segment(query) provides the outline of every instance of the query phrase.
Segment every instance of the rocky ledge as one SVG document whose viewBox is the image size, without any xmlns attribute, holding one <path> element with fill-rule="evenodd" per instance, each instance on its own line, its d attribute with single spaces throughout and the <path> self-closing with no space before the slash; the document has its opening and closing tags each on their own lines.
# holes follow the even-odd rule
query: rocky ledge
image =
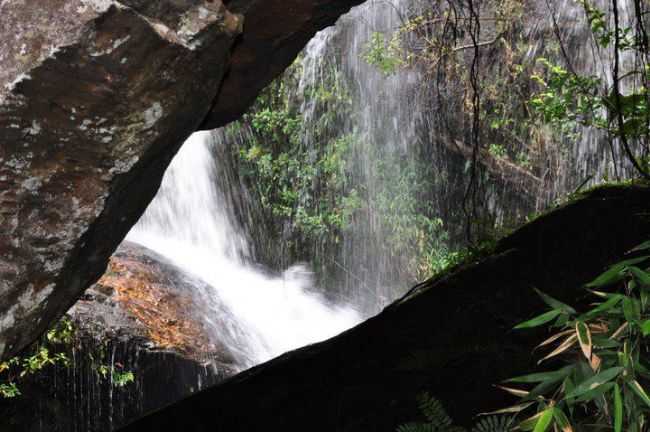
<svg viewBox="0 0 650 432">
<path fill-rule="evenodd" d="M 439 399 L 460 426 L 472 425 L 478 413 L 505 407 L 515 401 L 494 386 L 504 380 L 536 369 L 531 351 L 545 333 L 513 332 L 513 326 L 539 313 L 545 307 L 533 290 L 533 286 L 571 304 L 587 301 L 583 285 L 591 280 L 609 264 L 618 261 L 632 248 L 650 237 L 650 186 L 618 186 L 597 189 L 574 201 L 539 218 L 500 241 L 491 253 L 468 262 L 419 286 L 375 317 L 333 339 L 297 350 L 240 374 L 126 427 L 123 432 L 154 430 L 249 432 L 256 431 L 393 432 L 398 425 L 418 418 L 416 395 L 425 390 Z"/>
</svg>

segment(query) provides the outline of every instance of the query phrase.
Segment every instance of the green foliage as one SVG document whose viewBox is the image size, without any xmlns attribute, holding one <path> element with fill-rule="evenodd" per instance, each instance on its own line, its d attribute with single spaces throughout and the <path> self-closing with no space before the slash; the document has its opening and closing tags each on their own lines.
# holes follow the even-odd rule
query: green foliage
<svg viewBox="0 0 650 432">
<path fill-rule="evenodd" d="M 545 69 L 543 73 L 532 74 L 532 79 L 541 88 L 531 98 L 529 103 L 542 121 L 555 127 L 561 133 L 573 140 L 578 138 L 577 126 L 592 127 L 602 130 L 610 140 L 617 139 L 639 174 L 646 178 L 650 177 L 647 161 L 648 141 L 650 134 L 650 118 L 648 86 L 650 71 L 644 60 L 648 57 L 644 27 L 617 27 L 611 28 L 608 15 L 591 4 L 586 0 L 582 2 L 594 39 L 604 49 L 614 49 L 615 65 L 611 71 L 615 85 L 611 87 L 599 77 L 578 74 L 574 71 L 543 58 L 538 59 Z M 621 75 L 619 68 L 620 58 L 625 51 L 633 51 L 641 61 L 640 66 Z M 624 79 L 635 82 L 625 94 L 620 90 L 620 83 Z M 630 143 L 636 144 L 642 151 L 643 156 L 634 156 Z"/>
<path fill-rule="evenodd" d="M 33 353 L 22 356 L 17 356 L 0 363 L 0 397 L 5 398 L 13 398 L 21 395 L 17 382 L 27 376 L 36 374 L 48 367 L 59 365 L 64 367 L 68 367 L 70 363 L 68 356 L 63 352 L 55 352 L 63 345 L 70 344 L 74 335 L 74 329 L 72 323 L 66 316 L 52 328 L 47 331 L 43 342 L 37 345 Z"/>
<path fill-rule="evenodd" d="M 619 49 L 623 50 L 638 49 L 640 48 L 639 42 L 635 40 L 633 29 L 628 27 L 624 28 L 610 29 L 606 13 L 602 11 L 586 0 L 578 1 L 583 7 L 593 35 L 596 41 L 601 47 L 606 48 L 613 43 L 617 33 L 620 41 Z"/>
<path fill-rule="evenodd" d="M 302 99 L 295 101 L 289 89 L 298 85 L 298 62 L 266 89 L 243 119 L 227 128 L 233 137 L 243 129 L 251 132 L 247 140 L 239 140 L 236 149 L 240 175 L 259 201 L 271 228 L 283 227 L 283 236 L 291 254 L 303 260 L 312 251 L 326 260 L 338 255 L 343 237 L 353 229 L 368 230 L 369 220 L 375 233 L 381 232 L 386 241 L 376 245 L 379 253 L 395 258 L 395 267 L 413 279 L 422 279 L 445 266 L 448 252 L 445 245 L 447 239 L 442 220 L 434 215 L 426 197 L 430 192 L 435 178 L 430 166 L 414 157 L 407 157 L 400 151 L 390 150 L 354 133 L 342 133 L 341 128 L 352 116 L 351 98 L 336 67 L 326 68 L 321 81 L 302 87 Z M 306 105 L 309 115 L 300 112 Z"/>
<path fill-rule="evenodd" d="M 19 382 L 29 376 L 37 375 L 49 368 L 58 366 L 65 367 L 70 367 L 70 358 L 66 351 L 72 348 L 75 338 L 75 328 L 73 322 L 67 317 L 63 317 L 53 327 L 46 331 L 44 336 L 36 345 L 31 353 L 17 356 L 0 363 L 0 398 L 14 398 L 20 396 Z M 116 387 L 123 387 L 134 380 L 134 374 L 129 371 L 117 370 L 101 364 L 97 369 L 100 375 L 105 378 L 111 373 L 111 380 Z"/>
<path fill-rule="evenodd" d="M 259 97 L 253 109 L 245 115 L 243 121 L 250 126 L 253 132 L 252 139 L 239 149 L 240 173 L 260 198 L 263 209 L 270 218 L 280 221 L 281 225 L 289 224 L 296 231 L 300 233 L 303 241 L 319 242 L 328 235 L 336 239 L 349 222 L 349 219 L 359 203 L 357 191 L 346 188 L 347 173 L 345 164 L 350 147 L 352 136 L 334 136 L 329 132 L 335 121 L 334 115 L 344 115 L 349 109 L 350 98 L 342 89 L 339 76 L 335 73 L 328 82 L 304 89 L 305 97 L 314 98 L 320 109 L 314 130 L 309 130 L 322 145 L 318 148 L 307 148 L 302 141 L 305 128 L 314 126 L 303 124 L 302 116 L 289 99 L 288 84 L 296 81 L 298 62 L 285 75 L 286 82 L 278 79 Z"/>
<path fill-rule="evenodd" d="M 575 130 L 576 124 L 606 127 L 608 122 L 602 116 L 602 102 L 598 96 L 599 89 L 602 84 L 599 78 L 590 76 L 581 76 L 571 73 L 561 66 L 553 64 L 545 58 L 541 58 L 537 61 L 546 68 L 546 76 L 534 73 L 531 78 L 543 89 L 530 98 L 530 105 L 541 117 L 543 121 L 556 127 L 565 134 L 572 134 Z"/>
<path fill-rule="evenodd" d="M 426 418 L 426 422 L 410 422 L 397 427 L 396 432 L 463 432 L 466 430 L 454 425 L 452 420 L 448 415 L 440 401 L 430 396 L 427 391 L 417 396 L 418 407 L 422 415 Z M 506 432 L 512 430 L 512 418 L 508 416 L 500 416 L 494 415 L 480 419 L 478 423 L 472 428 L 472 432 Z"/>
<path fill-rule="evenodd" d="M 533 385 L 531 389 L 503 388 L 521 398 L 520 403 L 509 410 L 523 412 L 534 410 L 534 414 L 519 423 L 519 429 L 543 431 L 553 426 L 557 429 L 565 430 L 589 428 L 637 431 L 643 431 L 650 414 L 650 398 L 647 393 L 650 375 L 645 359 L 650 346 L 650 279 L 649 254 L 617 263 L 585 286 L 597 299 L 587 311 L 581 313 L 572 307 L 538 291 L 539 295 L 550 310 L 517 326 L 518 329 L 548 326 L 556 332 L 540 344 L 539 348 L 549 351 L 539 362 L 545 362 L 551 359 L 564 359 L 564 365 L 558 369 L 512 378 L 509 383 Z M 646 242 L 634 249 L 638 252 L 650 251 L 650 242 Z"/>
<path fill-rule="evenodd" d="M 46 338 L 49 343 L 56 344 L 64 344 L 68 345 L 72 343 L 74 336 L 75 332 L 74 325 L 70 319 L 66 317 L 64 317 L 55 324 L 53 328 L 49 329 L 46 333 Z"/>
<path fill-rule="evenodd" d="M 8 399 L 17 397 L 21 395 L 21 393 L 17 386 L 13 381 L 8 383 L 0 383 L 0 397 L 3 398 Z"/>
<path fill-rule="evenodd" d="M 512 417 L 503 415 L 493 415 L 480 418 L 479 420 L 472 429 L 472 432 L 504 432 L 512 430 L 514 428 L 513 419 Z"/>
<path fill-rule="evenodd" d="M 124 370 L 122 365 L 109 366 L 105 364 L 98 364 L 95 370 L 102 378 L 106 379 L 110 379 L 113 386 L 118 387 L 124 387 L 128 384 L 134 382 L 135 376 L 132 371 Z"/>
<path fill-rule="evenodd" d="M 131 371 L 117 370 L 113 367 L 112 374 L 112 382 L 114 386 L 119 387 L 124 387 L 128 384 L 134 382 L 135 377 L 133 372 Z"/>
<path fill-rule="evenodd" d="M 384 247 L 391 258 L 415 280 L 423 280 L 445 267 L 452 258 L 447 246 L 448 237 L 442 219 L 435 216 L 427 195 L 434 185 L 435 177 L 431 171 L 431 167 L 415 159 L 404 158 L 399 154 L 386 153 L 373 146 L 364 146 L 363 150 L 372 162 L 373 181 L 384 186 L 373 194 L 369 193 L 364 194 L 365 198 L 361 207 L 361 211 L 369 214 L 383 232 L 386 239 Z"/>
<path fill-rule="evenodd" d="M 507 158 L 507 153 L 506 149 L 503 145 L 499 144 L 491 144 L 488 149 L 489 153 L 494 157 L 499 159 L 503 159 Z"/>
<path fill-rule="evenodd" d="M 367 43 L 363 52 L 363 59 L 369 64 L 379 69 L 383 74 L 388 75 L 395 73 L 398 68 L 404 65 L 404 63 L 400 56 L 399 32 L 394 33 L 388 40 L 383 33 L 378 32 L 374 32 Z"/>
</svg>

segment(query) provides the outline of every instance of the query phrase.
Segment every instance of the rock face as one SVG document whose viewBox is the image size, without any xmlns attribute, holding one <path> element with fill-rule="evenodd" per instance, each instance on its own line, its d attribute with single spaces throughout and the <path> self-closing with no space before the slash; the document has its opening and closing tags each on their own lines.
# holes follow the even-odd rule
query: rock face
<svg viewBox="0 0 650 432">
<path fill-rule="evenodd" d="M 294 351 L 243 373 L 126 427 L 123 432 L 155 430 L 247 432 L 258 431 L 394 431 L 397 425 L 417 419 L 416 395 L 425 389 L 440 400 L 459 425 L 472 425 L 477 413 L 505 407 L 512 402 L 505 393 L 492 386 L 504 379 L 531 371 L 535 368 L 530 351 L 545 333 L 512 332 L 514 325 L 539 313 L 545 307 L 531 288 L 536 287 L 566 302 L 587 301 L 582 287 L 611 263 L 620 260 L 626 251 L 650 237 L 650 186 L 601 188 L 530 223 L 498 243 L 492 254 L 425 283 L 375 317 L 333 339 Z"/>
<path fill-rule="evenodd" d="M 0 4 L 0 215 L 0 359 L 9 357 L 31 342 L 55 319 L 63 314 L 86 288 L 101 276 L 111 253 L 153 198 L 165 168 L 183 141 L 198 127 L 217 127 L 238 116 L 266 83 L 283 69 L 318 29 L 333 23 L 337 16 L 361 0 L 282 1 L 278 0 L 236 0 L 223 3 L 218 0 L 126 0 L 118 3 L 108 0 L 58 0 L 45 3 L 32 0 L 4 0 Z"/>
<path fill-rule="evenodd" d="M 365 0 L 233 0 L 227 3 L 228 9 L 245 17 L 245 24 L 243 33 L 232 53 L 229 72 L 213 108 L 206 117 L 200 129 L 211 129 L 219 127 L 240 117 L 253 102 L 258 93 L 288 66 L 317 31 L 335 23 L 339 16 L 349 11 L 351 7 L 361 3 Z"/>
<path fill-rule="evenodd" d="M 231 315 L 208 286 L 183 272 L 158 255 L 143 247 L 124 242 L 111 259 L 106 273 L 67 313 L 76 330 L 74 342 L 62 349 L 72 361 L 70 366 L 46 370 L 19 384 L 22 394 L 20 398 L 0 401 L 0 430 L 44 432 L 109 431 L 140 417 L 145 413 L 176 401 L 206 386 L 215 384 L 245 367 L 248 361 L 230 347 L 240 346 L 241 331 L 231 321 L 225 322 Z M 111 386 L 111 372 L 99 372 L 113 366 L 118 372 L 133 371 L 135 381 L 123 387 Z"/>
</svg>

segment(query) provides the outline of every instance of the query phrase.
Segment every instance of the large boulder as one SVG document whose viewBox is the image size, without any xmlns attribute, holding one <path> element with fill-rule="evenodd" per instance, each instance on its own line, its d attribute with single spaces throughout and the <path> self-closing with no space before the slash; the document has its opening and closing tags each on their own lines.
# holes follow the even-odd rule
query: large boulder
<svg viewBox="0 0 650 432">
<path fill-rule="evenodd" d="M 39 432 L 110 431 L 151 411 L 178 400 L 206 387 L 217 383 L 250 365 L 250 357 L 245 349 L 245 333 L 212 287 L 184 272 L 157 254 L 136 244 L 124 242 L 111 258 L 106 274 L 68 311 L 67 316 L 76 332 L 70 344 L 46 346 L 51 350 L 64 353 L 71 361 L 69 366 L 50 367 L 18 383 L 22 395 L 16 399 L 0 400 L 0 430 L 7 432 L 30 431 Z M 134 382 L 118 387 L 110 381 L 115 374 L 134 373 Z"/>
<path fill-rule="evenodd" d="M 238 116 L 266 83 L 283 70 L 317 30 L 334 22 L 339 15 L 361 0 L 235 0 L 223 3 L 219 0 L 127 0 L 120 2 L 105 0 L 7 0 L 0 2 L 0 228 L 0 359 L 10 357 L 35 339 L 52 321 L 63 314 L 87 287 L 103 274 L 108 258 L 154 196 L 165 169 L 183 141 L 198 127 L 217 127 Z"/>
<path fill-rule="evenodd" d="M 493 386 L 502 380 L 531 371 L 536 367 L 531 350 L 546 332 L 513 332 L 513 326 L 541 312 L 546 307 L 533 292 L 534 286 L 568 303 L 589 301 L 582 287 L 610 264 L 619 260 L 630 249 L 650 237 L 650 186 L 600 188 L 530 223 L 499 242 L 491 253 L 471 260 L 445 274 L 421 284 L 377 316 L 330 340 L 299 349 L 242 373 L 126 427 L 123 432 L 158 430 L 193 432 L 205 431 L 242 432 L 268 431 L 357 432 L 394 432 L 397 425 L 413 420 L 418 416 L 416 396 L 424 390 L 439 399 L 459 425 L 468 426 L 475 422 L 476 414 L 504 407 L 514 402 L 506 393 Z"/>
</svg>

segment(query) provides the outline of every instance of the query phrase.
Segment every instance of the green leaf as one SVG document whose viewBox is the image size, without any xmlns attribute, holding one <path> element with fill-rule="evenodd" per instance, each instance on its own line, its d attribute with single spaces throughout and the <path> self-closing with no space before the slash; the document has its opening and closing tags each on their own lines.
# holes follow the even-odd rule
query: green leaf
<svg viewBox="0 0 650 432">
<path fill-rule="evenodd" d="M 560 310 L 569 314 L 575 314 L 576 310 L 570 306 L 566 304 L 555 299 L 536 288 L 533 288 L 536 292 L 546 304 L 555 310 Z"/>
<path fill-rule="evenodd" d="M 589 402 L 594 400 L 613 389 L 615 382 L 607 382 L 593 389 L 588 391 L 571 400 L 576 403 Z"/>
<path fill-rule="evenodd" d="M 537 421 L 535 426 L 533 432 L 545 432 L 550 425 L 553 419 L 554 410 L 553 406 L 543 411 L 542 414 Z"/>
<path fill-rule="evenodd" d="M 574 365 L 570 365 L 556 371 L 548 372 L 535 373 L 517 377 L 509 379 L 505 382 L 524 383 L 552 382 L 559 381 L 563 379 L 571 373 L 574 368 Z"/>
<path fill-rule="evenodd" d="M 645 391 L 641 385 L 636 380 L 632 380 L 627 382 L 628 386 L 641 398 L 646 405 L 650 407 L 650 398 Z"/>
<path fill-rule="evenodd" d="M 582 320 L 587 320 L 596 316 L 603 312 L 605 312 L 615 307 L 624 297 L 623 295 L 619 294 L 614 294 L 606 301 L 598 305 L 598 306 L 582 315 L 579 319 Z"/>
<path fill-rule="evenodd" d="M 561 385 L 560 380 L 552 380 L 548 381 L 542 382 L 538 384 L 531 390 L 527 396 L 522 399 L 524 401 L 534 401 L 539 399 L 539 396 L 545 395 L 551 391 L 555 391 L 559 385 Z"/>
<path fill-rule="evenodd" d="M 556 406 L 553 414 L 557 424 L 563 432 L 571 432 L 573 429 L 569 420 L 565 414 L 561 409 Z"/>
<path fill-rule="evenodd" d="M 627 253 L 632 252 L 650 249 L 650 240 L 648 240 L 635 247 Z"/>
<path fill-rule="evenodd" d="M 584 322 L 580 321 L 576 321 L 576 332 L 581 349 L 583 353 L 587 360 L 591 360 L 592 348 L 592 342 L 591 333 L 588 326 Z"/>
<path fill-rule="evenodd" d="M 637 322 L 640 318 L 640 308 L 636 300 L 626 296 L 623 300 L 623 311 L 625 318 L 628 322 L 633 323 Z"/>
<path fill-rule="evenodd" d="M 540 326 L 549 322 L 555 318 L 563 312 L 556 309 L 545 313 L 538 316 L 532 319 L 519 324 L 513 328 L 516 329 L 520 329 L 531 328 Z"/>
<path fill-rule="evenodd" d="M 646 320 L 641 323 L 641 329 L 643 336 L 647 336 L 650 335 L 650 320 Z"/>
<path fill-rule="evenodd" d="M 650 286 L 650 273 L 644 271 L 639 268 L 634 266 L 631 266 L 627 268 L 631 272 L 632 272 L 636 279 L 642 284 L 646 286 Z"/>
<path fill-rule="evenodd" d="M 643 256 L 638 258 L 622 261 L 612 266 L 606 271 L 600 275 L 596 279 L 585 285 L 589 288 L 596 288 L 610 285 L 619 281 L 623 278 L 622 271 L 628 266 L 635 265 L 647 260 L 650 256 Z"/>
<path fill-rule="evenodd" d="M 623 406 L 621 393 L 619 385 L 615 383 L 614 388 L 614 432 L 621 432 L 622 428 L 623 416 Z"/>
<path fill-rule="evenodd" d="M 608 337 L 601 336 L 597 335 L 592 335 L 592 341 L 593 345 L 599 348 L 616 348 L 621 345 L 618 341 L 611 339 Z"/>
<path fill-rule="evenodd" d="M 544 413 L 545 412 L 541 411 L 530 417 L 520 422 L 518 426 L 519 429 L 525 431 L 532 431 L 536 426 L 539 420 Z"/>
<path fill-rule="evenodd" d="M 623 367 L 612 367 L 597 374 L 576 386 L 570 393 L 566 395 L 566 399 L 576 398 L 583 394 L 596 389 L 619 375 L 624 369 Z"/>
</svg>

